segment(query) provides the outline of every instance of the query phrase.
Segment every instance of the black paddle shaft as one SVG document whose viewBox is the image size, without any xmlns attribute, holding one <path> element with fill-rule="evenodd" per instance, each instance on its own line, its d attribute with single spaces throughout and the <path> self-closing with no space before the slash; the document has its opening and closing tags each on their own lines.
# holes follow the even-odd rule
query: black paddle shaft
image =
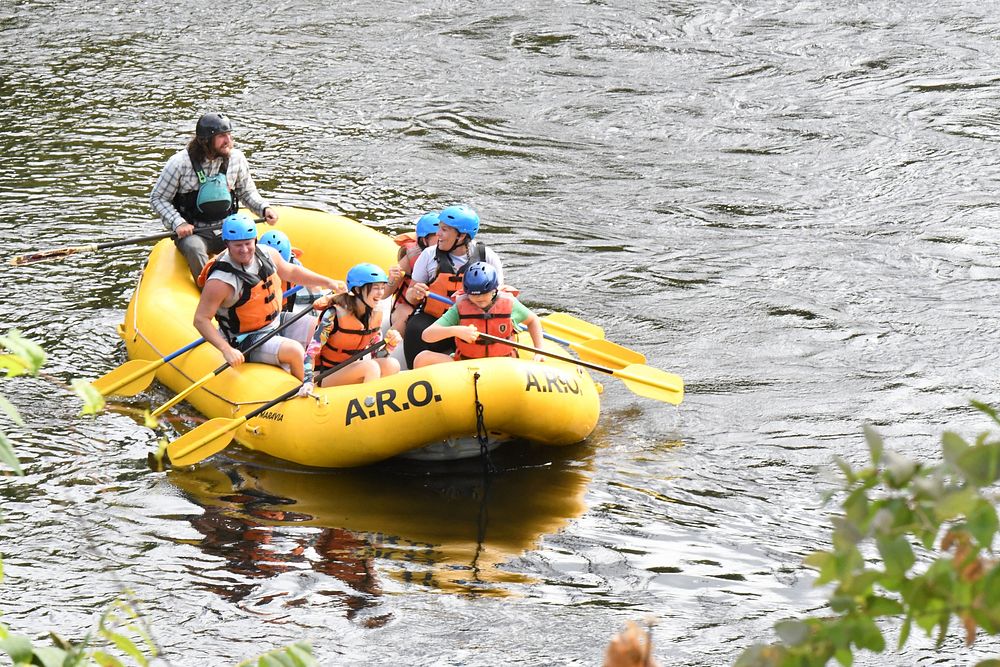
<svg viewBox="0 0 1000 667">
<path fill-rule="evenodd" d="M 312 312 L 312 308 L 306 308 L 291 317 L 285 322 L 256 341 L 251 345 L 241 352 L 245 355 L 254 350 L 292 324 Z M 218 375 L 229 367 L 230 363 L 226 362 L 213 371 L 213 375 Z M 312 300 L 314 301 L 320 297 Z"/>
<path fill-rule="evenodd" d="M 382 340 L 358 352 L 334 366 L 323 371 L 315 377 L 314 381 L 317 383 L 324 378 L 350 364 L 366 355 L 376 351 L 386 344 L 386 340 Z M 290 398 L 298 392 L 302 385 L 300 385 L 290 390 L 247 414 L 245 418 L 248 421 L 278 404 Z"/>
<path fill-rule="evenodd" d="M 541 349 L 525 345 L 514 341 L 493 336 L 488 334 L 480 333 L 479 337 L 516 348 L 537 353 L 591 369 L 609 374 L 614 375 L 615 370 L 610 368 L 557 354 Z"/>
</svg>

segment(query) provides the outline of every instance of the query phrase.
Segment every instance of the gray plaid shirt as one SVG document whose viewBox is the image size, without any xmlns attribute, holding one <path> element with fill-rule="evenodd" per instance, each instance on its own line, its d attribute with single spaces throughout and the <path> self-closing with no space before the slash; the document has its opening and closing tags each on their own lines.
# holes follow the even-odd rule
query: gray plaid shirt
<svg viewBox="0 0 1000 667">
<path fill-rule="evenodd" d="M 186 148 L 177 152 L 169 159 L 154 186 L 150 196 L 150 203 L 154 212 L 159 215 L 166 229 L 173 230 L 186 222 L 173 204 L 174 197 L 179 193 L 197 191 L 200 185 Z M 260 195 L 251 176 L 248 163 L 243 153 L 234 147 L 230 152 L 227 179 L 229 188 L 237 192 L 241 202 L 259 216 L 263 214 L 263 210 L 268 204 Z M 206 176 L 212 176 L 219 172 L 223 161 L 221 157 L 209 161 L 203 165 Z"/>
</svg>

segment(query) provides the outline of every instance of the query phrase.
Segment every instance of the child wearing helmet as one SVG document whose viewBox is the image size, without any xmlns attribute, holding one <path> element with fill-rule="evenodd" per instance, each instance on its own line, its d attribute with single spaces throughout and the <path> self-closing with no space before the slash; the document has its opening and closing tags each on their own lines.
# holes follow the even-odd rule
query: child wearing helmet
<svg viewBox="0 0 1000 667">
<path fill-rule="evenodd" d="M 382 269 L 370 263 L 362 263 L 351 268 L 347 275 L 347 292 L 330 298 L 325 296 L 316 302 L 316 308 L 328 311 L 320 331 L 321 346 L 316 358 L 316 371 L 322 371 L 334 366 L 379 340 L 383 312 L 379 307 L 380 300 L 386 295 L 388 277 Z M 336 386 L 368 382 L 400 372 L 399 362 L 390 357 L 357 360 L 324 378 L 321 387 Z M 401 340 L 399 333 L 391 329 L 386 333 L 386 348 L 391 351 Z"/>
<path fill-rule="evenodd" d="M 293 265 L 302 266 L 300 259 L 302 251 L 292 246 L 288 237 L 284 232 L 277 230 L 272 230 L 263 234 L 258 241 L 259 245 L 275 248 L 283 259 Z M 313 308 L 312 304 L 321 296 L 321 292 L 310 290 L 306 287 L 302 287 L 296 294 L 284 298 L 283 303 L 282 322 L 303 310 Z M 318 317 L 304 316 L 289 326 L 284 332 L 287 337 L 297 340 L 305 347 L 312 341 Z M 286 281 L 283 286 L 283 292 L 287 292 L 292 287 L 292 283 Z"/>
<path fill-rule="evenodd" d="M 425 249 L 414 263 L 411 286 L 406 292 L 406 300 L 412 304 L 418 304 L 414 313 L 408 321 L 405 332 L 404 352 L 408 366 L 413 368 L 417 354 L 426 349 L 449 354 L 454 348 L 450 339 L 431 344 L 422 338 L 423 331 L 445 312 L 447 307 L 436 300 L 427 298 L 429 292 L 451 299 L 461 287 L 463 274 L 467 266 L 477 261 L 489 264 L 495 269 L 499 284 L 503 285 L 503 269 L 499 258 L 493 250 L 475 240 L 480 228 L 480 216 L 471 208 L 464 205 L 454 205 L 443 209 L 439 215 L 438 241 L 436 246 Z"/>
<path fill-rule="evenodd" d="M 207 263 L 196 280 L 203 290 L 194 315 L 194 325 L 204 338 L 220 351 L 228 364 L 235 367 L 246 361 L 254 361 L 283 367 L 300 380 L 304 379 L 304 349 L 298 341 L 282 336 L 273 336 L 244 358 L 243 351 L 280 325 L 281 302 L 280 298 L 282 281 L 341 292 L 346 290 L 344 283 L 285 261 L 276 249 L 257 243 L 256 223 L 244 214 L 233 214 L 224 220 L 221 232 L 226 249 Z M 213 317 L 218 323 L 218 330 L 212 323 Z"/>
<path fill-rule="evenodd" d="M 543 334 L 539 318 L 510 294 L 500 290 L 496 271 L 491 265 L 484 262 L 475 262 L 464 272 L 463 281 L 464 294 L 458 296 L 453 306 L 432 324 L 423 331 L 422 336 L 426 342 L 433 343 L 449 338 L 455 338 L 456 352 L 452 355 L 430 350 L 421 351 L 416 357 L 414 368 L 455 360 L 491 357 L 518 357 L 515 348 L 501 343 L 478 339 L 481 332 L 498 338 L 513 339 L 518 325 L 524 325 L 529 332 L 535 347 L 541 347 L 543 343 Z M 534 361 L 544 361 L 544 356 L 535 354 Z"/>
<path fill-rule="evenodd" d="M 416 223 L 415 232 L 396 235 L 394 240 L 400 247 L 398 254 L 398 264 L 390 269 L 387 293 L 396 295 L 391 312 L 391 327 L 402 334 L 405 330 L 407 320 L 414 311 L 415 304 L 408 302 L 405 295 L 412 283 L 412 274 L 414 262 L 426 248 L 436 246 L 439 221 L 438 212 L 429 212 L 420 217 Z"/>
</svg>

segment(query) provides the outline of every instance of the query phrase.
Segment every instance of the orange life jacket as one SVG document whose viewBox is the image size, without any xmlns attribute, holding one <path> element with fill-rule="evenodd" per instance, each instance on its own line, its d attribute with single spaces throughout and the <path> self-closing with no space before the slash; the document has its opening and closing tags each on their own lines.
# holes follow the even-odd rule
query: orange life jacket
<svg viewBox="0 0 1000 667">
<path fill-rule="evenodd" d="M 428 286 L 430 291 L 454 301 L 454 294 L 461 289 L 463 276 L 466 268 L 476 261 L 485 261 L 486 255 L 486 247 L 480 243 L 474 245 L 476 258 L 470 256 L 465 264 L 456 271 L 449 254 L 439 249 L 436 250 L 437 273 L 434 280 Z M 431 298 L 426 298 L 422 306 L 422 311 L 436 318 L 444 314 L 449 307 L 448 305 Z"/>
<path fill-rule="evenodd" d="M 500 338 L 513 339 L 515 326 L 511 317 L 515 302 L 514 298 L 503 292 L 499 292 L 496 299 L 487 311 L 480 309 L 465 295 L 458 297 L 456 304 L 460 318 L 459 325 L 471 325 L 481 332 Z M 516 349 L 510 346 L 479 338 L 473 343 L 467 343 L 456 337 L 455 339 L 456 351 L 455 360 L 491 357 L 517 357 Z"/>
<path fill-rule="evenodd" d="M 382 321 L 382 310 L 372 311 L 368 317 L 367 326 L 351 312 L 338 305 L 333 304 L 334 311 L 329 324 L 324 332 L 326 339 L 324 344 L 320 351 L 316 369 L 324 369 L 333 366 L 360 351 L 370 346 L 380 332 Z"/>
<path fill-rule="evenodd" d="M 220 307 L 216 314 L 216 319 L 224 336 L 232 342 L 238 334 L 256 331 L 265 327 L 277 318 L 281 311 L 281 281 L 277 274 L 275 266 L 266 252 L 256 246 L 255 255 L 261 265 L 256 274 L 250 273 L 232 263 L 227 250 L 208 261 L 197 279 L 198 287 L 203 287 L 213 272 L 220 271 L 234 275 L 238 278 L 239 292 L 233 305 L 229 307 Z"/>
<path fill-rule="evenodd" d="M 394 306 L 399 303 L 408 303 L 405 298 L 405 293 L 413 283 L 412 276 L 412 270 L 415 262 L 424 249 L 419 244 L 415 233 L 411 232 L 397 235 L 393 239 L 400 248 L 398 252 L 397 258 L 400 262 L 404 257 L 408 260 L 409 269 L 405 272 L 400 284 L 397 288 Z"/>
</svg>

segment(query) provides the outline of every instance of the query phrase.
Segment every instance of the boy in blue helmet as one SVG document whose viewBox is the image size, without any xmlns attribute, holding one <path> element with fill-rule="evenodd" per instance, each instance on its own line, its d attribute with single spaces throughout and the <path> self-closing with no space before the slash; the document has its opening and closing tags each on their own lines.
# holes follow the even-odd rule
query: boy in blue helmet
<svg viewBox="0 0 1000 667">
<path fill-rule="evenodd" d="M 414 368 L 455 360 L 495 357 L 518 357 L 516 349 L 498 342 L 479 338 L 481 332 L 502 339 L 513 339 L 518 325 L 524 325 L 529 332 L 535 347 L 541 347 L 543 343 L 543 333 L 539 318 L 512 295 L 500 290 L 496 272 L 492 265 L 482 262 L 476 262 L 469 266 L 463 277 L 463 293 L 457 297 L 453 306 L 423 331 L 422 336 L 426 342 L 432 343 L 451 338 L 455 340 L 456 351 L 451 355 L 431 350 L 423 350 L 416 356 Z M 535 354 L 534 361 L 544 361 L 544 356 Z"/>
<path fill-rule="evenodd" d="M 187 262 L 193 277 L 197 279 L 209 256 L 223 250 L 224 243 L 219 230 L 207 230 L 238 210 L 240 202 L 273 226 L 278 220 L 278 212 L 267 203 L 258 192 L 245 157 L 233 144 L 231 120 L 220 113 L 206 113 L 197 120 L 194 136 L 185 147 L 170 158 L 157 180 L 150 195 L 151 208 L 161 218 L 165 227 L 176 234 L 175 243 Z"/>
<path fill-rule="evenodd" d="M 438 241 L 436 246 L 425 249 L 414 263 L 411 286 L 406 292 L 406 301 L 417 306 L 414 313 L 409 319 L 404 334 L 404 352 L 407 364 L 411 369 L 419 352 L 427 349 L 446 354 L 455 350 L 450 338 L 431 344 L 422 337 L 423 331 L 445 312 L 446 306 L 435 300 L 426 297 L 429 291 L 452 300 L 461 286 L 464 269 L 473 262 L 481 261 L 491 265 L 496 272 L 499 285 L 503 285 L 503 269 L 499 258 L 494 251 L 475 239 L 480 229 L 480 216 L 471 208 L 464 205 L 454 205 L 444 209 L 439 213 Z"/>
<path fill-rule="evenodd" d="M 224 219 L 221 235 L 227 249 L 207 263 L 198 277 L 198 283 L 203 289 L 194 317 L 194 325 L 204 338 L 221 352 L 226 362 L 235 367 L 246 361 L 266 363 L 283 367 L 300 380 L 304 379 L 304 349 L 297 340 L 276 335 L 256 349 L 245 359 L 242 351 L 280 325 L 282 281 L 340 292 L 347 291 L 344 283 L 286 262 L 274 248 L 257 244 L 255 222 L 244 214 L 235 214 Z M 218 330 L 212 323 L 213 317 L 219 324 Z M 248 334 L 240 340 L 240 334 Z"/>
</svg>

